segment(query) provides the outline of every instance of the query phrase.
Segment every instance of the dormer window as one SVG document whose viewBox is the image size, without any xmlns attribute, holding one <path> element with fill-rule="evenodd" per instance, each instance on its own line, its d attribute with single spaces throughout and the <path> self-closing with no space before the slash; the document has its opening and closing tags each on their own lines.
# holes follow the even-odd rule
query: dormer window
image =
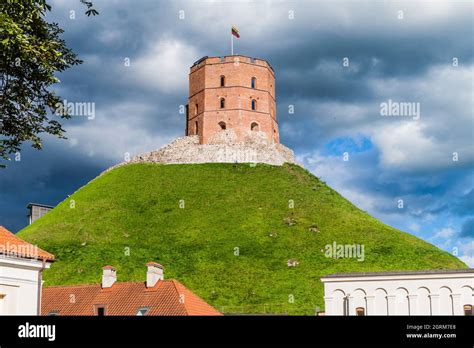
<svg viewBox="0 0 474 348">
<path fill-rule="evenodd" d="M 102 305 L 96 305 L 94 309 L 95 309 L 95 315 L 98 316 L 106 316 L 106 306 Z"/>
<path fill-rule="evenodd" d="M 225 86 L 225 76 L 221 76 L 220 79 L 220 86 L 223 87 Z"/>
<path fill-rule="evenodd" d="M 225 108 L 225 100 L 226 99 L 222 98 L 220 100 L 220 107 L 221 109 Z"/>
<path fill-rule="evenodd" d="M 473 310 L 473 306 L 471 305 L 464 305 L 464 314 L 467 316 L 473 316 L 474 314 Z"/>
<path fill-rule="evenodd" d="M 150 307 L 142 307 L 137 310 L 136 316 L 143 316 L 147 315 L 150 309 Z"/>
</svg>

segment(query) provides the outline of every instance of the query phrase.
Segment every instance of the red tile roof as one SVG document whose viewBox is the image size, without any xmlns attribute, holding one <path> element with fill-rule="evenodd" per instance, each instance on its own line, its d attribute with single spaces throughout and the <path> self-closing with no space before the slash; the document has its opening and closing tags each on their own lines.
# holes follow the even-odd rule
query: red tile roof
<svg viewBox="0 0 474 348">
<path fill-rule="evenodd" d="M 2 226 L 0 226 L 0 254 L 13 255 L 19 257 L 39 259 L 43 259 L 49 261 L 53 261 L 55 257 L 51 254 L 19 238 Z"/>
<path fill-rule="evenodd" d="M 79 316 L 94 316 L 96 306 L 106 306 L 106 315 L 116 315 L 135 316 L 139 308 L 150 307 L 147 315 L 156 316 L 221 315 L 223 315 L 176 280 L 161 280 L 152 288 L 146 288 L 146 282 L 116 282 L 111 288 L 102 289 L 100 284 L 67 286 L 56 286 L 43 288 L 42 297 L 42 315 L 46 315 L 51 312 L 56 312 L 60 315 Z"/>
</svg>

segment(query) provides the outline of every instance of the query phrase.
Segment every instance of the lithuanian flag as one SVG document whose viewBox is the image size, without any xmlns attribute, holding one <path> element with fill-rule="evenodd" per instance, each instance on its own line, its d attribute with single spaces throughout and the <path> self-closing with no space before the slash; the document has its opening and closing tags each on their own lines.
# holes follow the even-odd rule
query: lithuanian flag
<svg viewBox="0 0 474 348">
<path fill-rule="evenodd" d="M 240 35 L 238 29 L 234 26 L 232 26 L 231 30 L 231 34 L 235 36 L 236 38 L 240 38 Z"/>
</svg>

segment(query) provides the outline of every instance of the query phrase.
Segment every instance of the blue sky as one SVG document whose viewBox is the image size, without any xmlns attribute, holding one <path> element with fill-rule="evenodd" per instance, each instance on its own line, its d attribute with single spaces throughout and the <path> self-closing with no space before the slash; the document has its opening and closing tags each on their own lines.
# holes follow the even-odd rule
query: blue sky
<svg viewBox="0 0 474 348">
<path fill-rule="evenodd" d="M 474 268 L 474 164 L 473 77 L 474 67 L 472 14 L 473 6 L 471 1 L 434 2 L 418 1 L 388 2 L 344 1 L 143 1 L 94 0 L 100 16 L 87 18 L 78 0 L 52 1 L 53 11 L 47 16 L 65 29 L 64 38 L 85 63 L 62 74 L 57 90 L 67 101 L 96 103 L 96 118 L 75 117 L 64 123 L 68 140 L 45 137 L 44 150 L 38 151 L 24 145 L 20 162 L 10 161 L 8 169 L 0 171 L 0 224 L 16 232 L 27 224 L 25 205 L 31 201 L 55 205 L 111 165 L 122 161 L 125 153 L 135 154 L 159 148 L 184 133 L 184 116 L 177 111 L 187 100 L 189 67 L 202 56 L 230 55 L 230 27 L 234 24 L 240 29 L 241 38 L 234 41 L 236 53 L 267 59 L 275 69 L 278 116 L 281 142 L 292 148 L 302 164 L 359 207 L 388 224 L 413 234 L 459 256 Z M 421 117 L 383 117 L 379 106 L 389 101 L 419 104 Z M 294 114 L 288 112 L 290 105 L 294 107 Z"/>
</svg>

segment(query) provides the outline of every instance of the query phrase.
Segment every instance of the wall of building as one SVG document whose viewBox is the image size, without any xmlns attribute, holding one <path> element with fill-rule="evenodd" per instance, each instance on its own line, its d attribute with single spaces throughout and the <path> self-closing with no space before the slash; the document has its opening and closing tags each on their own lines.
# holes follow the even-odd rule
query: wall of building
<svg viewBox="0 0 474 348">
<path fill-rule="evenodd" d="M 38 274 L 42 267 L 42 261 L 0 256 L 0 315 L 38 315 L 38 287 L 39 283 L 38 278 Z M 50 268 L 47 262 L 45 267 Z"/>
<path fill-rule="evenodd" d="M 364 308 L 365 315 L 464 315 L 464 305 L 474 305 L 474 272 L 470 273 L 416 275 L 396 276 L 381 276 L 342 278 L 323 278 L 325 290 L 325 307 L 326 315 L 356 315 L 356 308 Z"/>
</svg>

